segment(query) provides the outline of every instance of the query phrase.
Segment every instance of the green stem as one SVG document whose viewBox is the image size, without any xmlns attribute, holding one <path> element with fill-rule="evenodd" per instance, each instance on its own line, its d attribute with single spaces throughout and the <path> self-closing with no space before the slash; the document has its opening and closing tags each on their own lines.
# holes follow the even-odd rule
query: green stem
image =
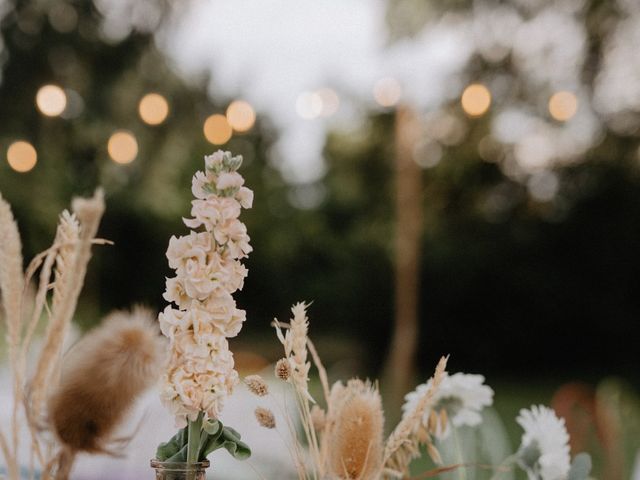
<svg viewBox="0 0 640 480">
<path fill-rule="evenodd" d="M 453 435 L 454 439 L 458 462 L 463 466 L 458 469 L 458 475 L 460 480 L 466 480 L 466 466 L 463 465 L 464 461 L 463 455 L 460 444 L 456 427 L 450 424 L 450 427 L 453 431 Z"/>
<path fill-rule="evenodd" d="M 501 462 L 501 464 L 497 468 L 495 472 L 489 480 L 497 480 L 504 474 L 503 467 L 507 467 L 511 468 L 516 462 L 517 457 L 517 453 L 511 455 Z"/>
<path fill-rule="evenodd" d="M 189 421 L 188 428 L 187 460 L 187 464 L 197 463 L 199 459 L 198 460 L 200 442 L 200 438 L 202 430 L 203 414 L 201 411 L 195 421 Z"/>
</svg>

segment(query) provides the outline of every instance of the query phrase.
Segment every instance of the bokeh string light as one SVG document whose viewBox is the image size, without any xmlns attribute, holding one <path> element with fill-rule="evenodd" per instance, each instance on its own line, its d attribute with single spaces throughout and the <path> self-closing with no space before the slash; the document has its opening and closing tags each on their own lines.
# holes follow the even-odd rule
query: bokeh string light
<svg viewBox="0 0 640 480">
<path fill-rule="evenodd" d="M 222 145 L 229 141 L 233 134 L 233 130 L 225 115 L 215 114 L 207 118 L 204 124 L 203 130 L 205 138 L 211 143 L 215 145 Z"/>
<path fill-rule="evenodd" d="M 390 77 L 385 77 L 378 80 L 373 87 L 373 95 L 375 100 L 380 106 L 387 107 L 392 107 L 398 104 L 402 95 L 402 87 L 397 79 Z"/>
<path fill-rule="evenodd" d="M 237 132 L 248 132 L 253 126 L 255 124 L 256 116 L 254 109 L 249 103 L 243 100 L 234 100 L 228 107 L 226 111 L 226 118 L 229 125 Z"/>
<path fill-rule="evenodd" d="M 34 168 L 37 162 L 37 153 L 33 145 L 25 141 L 15 141 L 8 147 L 7 154 L 7 161 L 9 165 L 14 171 L 22 173 L 28 172 Z"/>
<path fill-rule="evenodd" d="M 147 124 L 155 126 L 164 122 L 169 114 L 169 105 L 165 97 L 157 93 L 148 93 L 139 101 L 138 111 L 141 118 Z"/>
<path fill-rule="evenodd" d="M 478 117 L 484 115 L 488 110 L 491 104 L 491 95 L 487 87 L 478 83 L 467 86 L 463 92 L 461 99 L 461 105 L 466 114 L 471 117 Z"/>
<path fill-rule="evenodd" d="M 138 144 L 136 138 L 131 132 L 121 130 L 116 132 L 109 138 L 107 147 L 109 155 L 113 161 L 119 164 L 127 164 L 132 162 L 136 157 L 138 153 Z"/>
<path fill-rule="evenodd" d="M 39 89 L 36 95 L 36 104 L 41 113 L 47 116 L 53 117 L 61 115 L 65 110 L 67 103 L 67 97 L 63 89 L 56 85 L 45 85 Z"/>
<path fill-rule="evenodd" d="M 577 113 L 578 103 L 576 96 L 572 93 L 568 91 L 560 91 L 553 94 L 549 99 L 548 108 L 550 115 L 556 120 L 564 122 L 569 120 Z"/>
</svg>

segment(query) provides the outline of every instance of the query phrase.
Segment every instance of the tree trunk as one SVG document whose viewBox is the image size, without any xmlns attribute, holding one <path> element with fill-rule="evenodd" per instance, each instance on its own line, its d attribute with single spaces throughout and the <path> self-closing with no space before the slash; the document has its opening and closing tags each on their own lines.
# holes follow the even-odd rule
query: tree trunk
<svg viewBox="0 0 640 480">
<path fill-rule="evenodd" d="M 423 225 L 422 190 L 422 171 L 414 160 L 414 148 L 421 135 L 420 121 L 415 112 L 407 106 L 398 107 L 395 128 L 396 225 L 395 238 L 395 317 L 391 344 L 385 368 L 385 389 L 387 393 L 387 410 L 390 421 L 394 415 L 398 415 L 403 397 L 412 386 L 415 374 L 415 358 L 418 344 L 419 324 L 418 310 L 421 249 L 421 240 Z"/>
</svg>

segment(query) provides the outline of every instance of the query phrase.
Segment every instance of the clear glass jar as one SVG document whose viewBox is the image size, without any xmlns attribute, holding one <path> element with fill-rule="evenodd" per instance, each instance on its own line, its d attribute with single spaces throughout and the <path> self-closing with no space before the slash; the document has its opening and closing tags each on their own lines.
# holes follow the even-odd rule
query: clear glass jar
<svg viewBox="0 0 640 480">
<path fill-rule="evenodd" d="M 165 462 L 153 459 L 150 463 L 152 468 L 156 469 L 156 480 L 206 480 L 206 470 L 211 463 L 207 460 L 190 464 L 183 462 Z"/>
</svg>

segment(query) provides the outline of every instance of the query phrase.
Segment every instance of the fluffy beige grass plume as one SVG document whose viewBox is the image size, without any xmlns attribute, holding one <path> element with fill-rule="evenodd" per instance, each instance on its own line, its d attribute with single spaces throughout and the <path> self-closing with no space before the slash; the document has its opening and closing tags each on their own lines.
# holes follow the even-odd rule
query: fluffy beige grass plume
<svg viewBox="0 0 640 480">
<path fill-rule="evenodd" d="M 381 398 L 378 390 L 369 383 L 355 379 L 348 381 L 346 388 L 333 388 L 331 403 L 334 410 L 334 418 L 329 433 L 329 466 L 335 479 L 374 480 L 378 478 L 382 463 L 384 418 Z"/>
<path fill-rule="evenodd" d="M 83 337 L 64 358 L 60 385 L 48 399 L 48 412 L 51 425 L 60 442 L 71 452 L 85 451 L 90 453 L 109 452 L 109 444 L 115 429 L 124 418 L 140 394 L 156 382 L 159 377 L 163 361 L 164 342 L 155 324 L 155 314 L 142 308 L 136 308 L 131 312 L 117 312 L 110 315 L 96 328 Z"/>
</svg>

